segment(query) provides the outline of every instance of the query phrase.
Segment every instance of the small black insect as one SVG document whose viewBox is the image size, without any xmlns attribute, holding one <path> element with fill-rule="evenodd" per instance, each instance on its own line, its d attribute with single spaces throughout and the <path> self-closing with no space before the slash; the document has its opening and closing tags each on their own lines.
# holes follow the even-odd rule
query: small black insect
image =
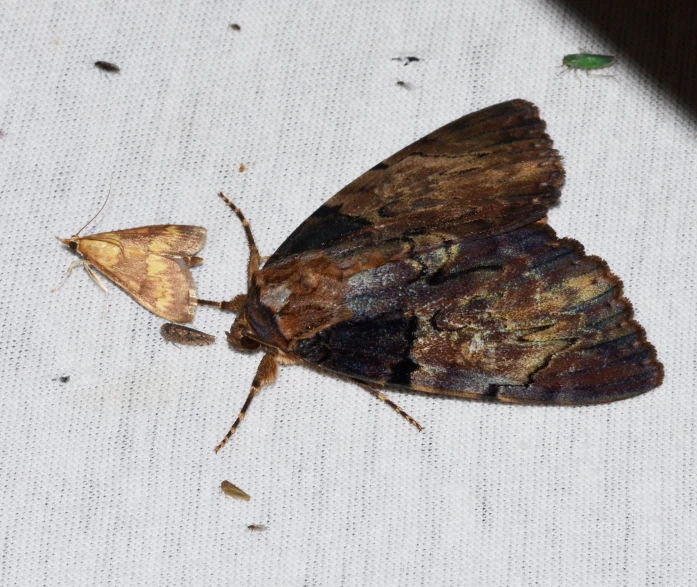
<svg viewBox="0 0 697 587">
<path fill-rule="evenodd" d="M 112 73 L 120 73 L 120 68 L 116 65 L 112 63 L 104 61 L 95 61 L 94 66 L 101 70 L 105 72 Z"/>
<path fill-rule="evenodd" d="M 413 56 L 407 56 L 405 57 L 401 57 L 393 58 L 390 60 L 403 62 L 405 66 L 413 62 L 418 62 L 421 60 L 417 57 Z"/>
<path fill-rule="evenodd" d="M 265 531 L 269 528 L 265 525 L 252 524 L 247 526 L 247 530 L 254 532 L 261 532 Z"/>
<path fill-rule="evenodd" d="M 236 31 L 240 31 L 241 29 L 241 28 L 238 24 L 234 23 L 229 25 L 232 30 Z"/>
<path fill-rule="evenodd" d="M 402 81 L 401 80 L 396 82 L 396 85 L 403 88 L 407 90 L 409 90 L 413 87 L 408 82 Z"/>
</svg>

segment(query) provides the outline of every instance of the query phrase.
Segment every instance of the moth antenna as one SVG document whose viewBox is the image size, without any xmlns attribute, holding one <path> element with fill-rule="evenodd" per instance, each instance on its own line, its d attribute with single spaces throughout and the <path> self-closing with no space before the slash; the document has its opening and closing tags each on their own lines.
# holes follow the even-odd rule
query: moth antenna
<svg viewBox="0 0 697 587">
<path fill-rule="evenodd" d="M 259 252 L 254 239 L 249 223 L 244 216 L 240 209 L 234 204 L 221 192 L 218 195 L 233 211 L 241 222 L 244 229 L 250 251 L 250 256 L 248 266 L 248 287 L 251 286 L 252 278 L 253 274 L 258 271 L 260 262 Z"/>
<path fill-rule="evenodd" d="M 81 228 L 80 229 L 73 237 L 74 238 L 79 236 L 80 232 L 89 226 L 90 223 L 102 212 L 108 201 L 110 196 L 111 186 L 111 179 L 108 193 L 107 197 L 105 201 L 97 213 Z"/>
<path fill-rule="evenodd" d="M 250 391 L 244 404 L 237 418 L 224 438 L 215 449 L 216 454 L 226 444 L 233 434 L 244 418 L 254 396 L 266 385 L 273 383 L 276 378 L 278 370 L 278 363 L 274 355 L 266 353 L 260 363 L 252 383 Z"/>
<path fill-rule="evenodd" d="M 395 412 L 401 416 L 408 422 L 417 428 L 419 432 L 423 430 L 423 427 L 415 420 L 405 412 L 405 411 L 392 401 L 380 391 L 360 381 L 353 378 L 349 379 L 367 391 L 372 395 L 384 403 L 392 408 Z"/>
</svg>

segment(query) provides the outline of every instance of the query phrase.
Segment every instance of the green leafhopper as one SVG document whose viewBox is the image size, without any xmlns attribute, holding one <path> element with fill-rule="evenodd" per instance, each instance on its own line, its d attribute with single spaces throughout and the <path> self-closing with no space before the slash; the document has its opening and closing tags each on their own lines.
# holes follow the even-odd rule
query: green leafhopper
<svg viewBox="0 0 697 587">
<path fill-rule="evenodd" d="M 578 70 L 584 70 L 588 76 L 592 70 L 603 69 L 612 66 L 615 61 L 615 56 L 594 54 L 584 52 L 582 53 L 565 55 L 561 66 L 566 68 L 561 73 L 573 69 L 578 79 Z M 596 75 L 595 77 L 615 77 L 611 75 Z"/>
<path fill-rule="evenodd" d="M 609 67 L 614 64 L 615 60 L 614 56 L 585 53 L 581 53 L 577 54 L 571 54 L 563 56 L 563 65 L 570 69 L 591 70 L 601 69 Z"/>
</svg>

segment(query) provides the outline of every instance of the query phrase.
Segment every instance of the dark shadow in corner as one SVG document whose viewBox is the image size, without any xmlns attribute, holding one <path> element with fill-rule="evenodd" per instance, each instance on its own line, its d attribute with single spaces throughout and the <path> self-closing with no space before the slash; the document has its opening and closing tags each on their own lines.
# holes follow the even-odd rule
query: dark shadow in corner
<svg viewBox="0 0 697 587">
<path fill-rule="evenodd" d="M 693 0 L 548 0 L 561 7 L 567 7 L 615 45 L 622 53 L 623 58 L 630 61 L 627 65 L 646 75 L 681 107 L 687 111 L 693 120 L 697 120 L 697 2 Z M 578 52 L 579 47 L 569 47 L 568 53 Z M 594 50 L 593 46 L 583 49 Z"/>
</svg>

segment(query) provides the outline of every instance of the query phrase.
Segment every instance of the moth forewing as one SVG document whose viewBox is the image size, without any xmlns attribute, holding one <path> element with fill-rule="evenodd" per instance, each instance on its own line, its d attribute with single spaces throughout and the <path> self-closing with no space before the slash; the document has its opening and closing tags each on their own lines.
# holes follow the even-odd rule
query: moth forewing
<svg viewBox="0 0 697 587">
<path fill-rule="evenodd" d="M 202 227 L 183 225 L 153 225 L 96 234 L 83 237 L 76 235 L 70 238 L 60 240 L 83 257 L 85 268 L 97 282 L 102 285 L 89 270 L 93 267 L 124 290 L 143 306 L 157 315 L 173 322 L 191 322 L 194 317 L 197 303 L 195 284 L 188 268 L 202 260 L 194 255 L 204 247 L 206 239 L 206 230 Z"/>
</svg>

